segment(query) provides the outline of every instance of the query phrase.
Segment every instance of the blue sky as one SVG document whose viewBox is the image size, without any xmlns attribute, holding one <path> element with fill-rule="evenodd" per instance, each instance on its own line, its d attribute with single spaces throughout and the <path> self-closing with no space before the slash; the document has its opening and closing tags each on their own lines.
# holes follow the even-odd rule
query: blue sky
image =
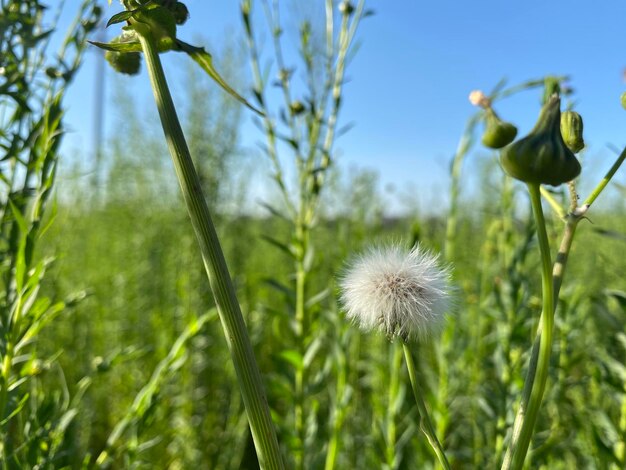
<svg viewBox="0 0 626 470">
<path fill-rule="evenodd" d="M 392 185 L 401 190 L 410 187 L 422 205 L 436 204 L 447 187 L 447 168 L 466 120 L 474 111 L 466 98 L 475 87 L 489 91 L 503 76 L 512 84 L 549 74 L 569 74 L 576 92 L 577 110 L 583 115 L 588 146 L 584 166 L 589 184 L 611 164 L 612 153 L 606 149 L 606 144 L 625 145 L 626 113 L 621 107 L 619 97 L 626 88 L 622 74 L 626 66 L 625 1 L 593 2 L 574 0 L 510 2 L 494 1 L 471 2 L 446 0 L 433 2 L 371 0 L 366 4 L 377 14 L 364 20 L 358 36 L 362 46 L 346 73 L 350 80 L 345 89 L 344 107 L 340 117 L 343 124 L 353 122 L 356 126 L 337 142 L 341 166 L 346 169 L 356 166 L 377 170 L 383 185 Z M 224 35 L 242 37 L 242 29 L 239 19 L 239 2 L 232 0 L 189 0 L 190 20 L 179 33 L 184 39 L 204 35 L 213 46 L 218 48 Z M 86 112 L 92 104 L 96 53 L 90 52 L 67 103 L 69 125 L 74 131 L 65 144 L 67 148 L 88 147 L 91 142 L 91 114 Z M 539 92 L 528 92 L 501 103 L 497 108 L 502 117 L 515 123 L 523 136 L 532 126 L 538 111 Z M 244 140 L 250 147 L 262 137 L 250 123 L 251 115 L 245 115 Z M 293 13 L 296 0 L 283 0 L 285 7 L 284 23 L 287 29 L 297 27 Z M 109 16 L 121 9 L 115 1 L 106 11 Z M 79 0 L 66 0 L 66 10 L 74 10 Z M 115 113 L 109 104 L 106 115 L 113 117 Z M 146 106 L 153 105 L 146 94 Z M 64 15 L 60 28 L 68 20 Z M 618 182 L 626 179 L 618 174 Z"/>
</svg>

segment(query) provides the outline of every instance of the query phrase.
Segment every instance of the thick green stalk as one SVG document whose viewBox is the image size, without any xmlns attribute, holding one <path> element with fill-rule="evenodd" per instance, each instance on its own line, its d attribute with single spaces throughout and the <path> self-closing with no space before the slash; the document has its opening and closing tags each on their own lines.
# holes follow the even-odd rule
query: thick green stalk
<svg viewBox="0 0 626 470">
<path fill-rule="evenodd" d="M 553 309 L 553 314 L 556 309 L 556 302 L 558 298 L 569 254 L 578 223 L 584 216 L 586 212 L 605 188 L 626 158 L 626 149 L 624 149 L 604 177 L 589 195 L 580 208 L 572 207 L 570 212 L 567 216 L 567 221 L 564 233 L 552 273 L 553 279 L 553 299 L 555 303 Z M 525 382 L 524 397 L 528 394 L 525 392 L 533 387 L 535 377 L 530 375 L 530 371 L 536 371 L 538 362 L 542 335 L 542 326 L 544 322 L 542 317 L 533 347 L 529 364 L 529 374 Z M 514 428 L 518 426 L 524 418 L 525 411 L 525 407 L 520 407 L 515 421 Z M 562 210 L 560 206 L 555 208 L 561 216 Z"/>
<path fill-rule="evenodd" d="M 556 306 L 562 284 L 566 266 L 577 226 L 582 217 L 571 213 L 566 216 L 567 221 L 557 257 L 552 271 L 553 283 L 553 289 L 554 311 L 556 311 Z M 536 371 L 540 348 L 543 319 L 540 319 L 540 323 L 534 343 L 529 362 L 529 371 Z M 533 386 L 535 377 L 527 376 L 525 384 L 525 390 L 530 390 Z M 520 406 L 516 418 L 515 423 L 521 422 L 524 416 L 525 409 Z"/>
<path fill-rule="evenodd" d="M 403 342 L 403 348 L 408 371 L 412 387 L 418 410 L 420 421 L 420 428 L 425 435 L 428 441 L 435 453 L 442 467 L 446 470 L 450 470 L 450 466 L 445 455 L 443 448 L 437 437 L 425 404 L 422 391 L 418 383 L 417 372 L 413 359 L 412 354 L 407 344 Z"/>
<path fill-rule="evenodd" d="M 543 310 L 540 323 L 541 335 L 539 340 L 538 357 L 535 371 L 532 359 L 530 364 L 518 414 L 515 422 L 510 446 L 505 456 L 502 469 L 511 470 L 520 470 L 523 466 L 538 415 L 547 380 L 551 352 L 554 320 L 554 294 L 551 257 L 549 244 L 541 202 L 541 197 L 539 184 L 528 184 L 532 207 L 536 222 L 539 245 L 541 254 Z"/>
<path fill-rule="evenodd" d="M 136 25 L 144 53 L 155 99 L 168 145 L 174 164 L 188 212 L 201 250 L 202 256 L 239 383 L 260 465 L 264 469 L 280 469 L 284 468 L 260 373 L 219 241 L 188 149 L 166 81 L 153 36 L 147 27 Z"/>
</svg>

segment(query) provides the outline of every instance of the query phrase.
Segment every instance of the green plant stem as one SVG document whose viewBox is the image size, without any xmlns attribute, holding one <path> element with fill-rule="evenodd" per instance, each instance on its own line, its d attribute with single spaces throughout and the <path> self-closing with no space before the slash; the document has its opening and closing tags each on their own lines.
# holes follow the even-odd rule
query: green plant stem
<svg viewBox="0 0 626 470">
<path fill-rule="evenodd" d="M 567 214 L 563 207 L 559 203 L 548 190 L 543 187 L 540 187 L 541 194 L 551 207 L 558 216 L 560 218 L 564 218 Z"/>
<path fill-rule="evenodd" d="M 136 25 L 145 57 L 155 99 L 168 145 L 191 221 L 202 252 L 202 256 L 239 383 L 260 465 L 264 469 L 283 469 L 284 467 L 259 370 L 218 238 L 188 149 L 166 81 L 153 36 L 148 28 Z"/>
<path fill-rule="evenodd" d="M 425 435 L 428 441 L 435 453 L 442 467 L 446 470 L 450 470 L 450 466 L 446 457 L 442 446 L 437 437 L 426 407 L 423 394 L 418 382 L 417 372 L 411 351 L 407 344 L 403 341 L 403 348 L 408 371 L 412 387 L 418 410 L 420 422 L 420 428 Z"/>
<path fill-rule="evenodd" d="M 305 418 L 305 369 L 304 362 L 296 367 L 294 387 L 295 399 L 294 410 L 295 428 L 297 439 L 297 446 L 295 458 L 296 462 L 296 469 L 301 470 L 304 468 L 305 442 L 305 428 L 304 424 Z M 306 350 L 306 336 L 308 331 L 306 314 L 305 295 L 307 279 L 306 272 L 304 265 L 304 254 L 298 258 L 296 265 L 296 307 L 295 314 L 297 343 L 301 357 L 304 357 Z M 299 229 L 297 237 L 303 250 L 305 249 L 307 235 L 305 229 Z"/>
<path fill-rule="evenodd" d="M 615 455 L 619 463 L 623 466 L 626 462 L 626 396 L 623 396 L 622 398 L 620 414 L 619 427 L 620 441 L 616 444 L 615 449 Z M 624 391 L 626 394 L 626 384 L 624 384 Z"/>
<path fill-rule="evenodd" d="M 389 469 L 397 468 L 397 454 L 396 450 L 397 438 L 397 427 L 396 423 L 398 402 L 398 396 L 400 392 L 400 370 L 402 359 L 402 350 L 397 343 L 391 343 L 390 372 L 389 392 L 388 397 L 386 423 L 386 462 Z"/>
<path fill-rule="evenodd" d="M 536 224 L 537 233 L 541 255 L 543 312 L 541 317 L 538 356 L 536 371 L 531 360 L 529 368 L 518 415 L 515 422 L 510 446 L 505 456 L 502 468 L 508 470 L 520 470 L 523 466 L 530 442 L 547 381 L 552 343 L 554 319 L 554 295 L 551 254 L 541 202 L 541 197 L 539 184 L 528 184 L 528 188 Z"/>
<path fill-rule="evenodd" d="M 583 207 L 591 206 L 596 199 L 608 184 L 614 175 L 626 158 L 626 147 L 618 157 L 613 165 L 604 177 L 583 203 Z"/>
<path fill-rule="evenodd" d="M 6 341 L 5 353 L 2 359 L 0 381 L 0 431 L 4 434 L 4 425 L 1 424 L 4 417 L 8 399 L 8 389 L 11 384 L 11 377 L 16 345 L 17 342 L 16 337 L 21 326 L 22 296 L 22 292 L 17 292 L 12 312 L 9 316 L 8 323 L 5 342 Z M 4 449 L 0 447 L 0 460 L 4 460 Z"/>
<path fill-rule="evenodd" d="M 450 207 L 446 225 L 446 233 L 444 254 L 446 262 L 450 263 L 455 259 L 458 216 L 459 212 L 459 200 L 461 185 L 461 176 L 464 159 L 473 145 L 473 137 L 479 114 L 469 119 L 460 140 L 451 167 Z M 448 374 L 449 369 L 448 358 L 455 332 L 456 322 L 450 317 L 437 345 L 437 355 L 439 383 L 437 389 L 437 433 L 444 440 L 450 419 L 446 403 L 449 392 Z"/>
<path fill-rule="evenodd" d="M 610 169 L 590 194 L 579 209 L 572 208 L 573 210 L 566 217 L 566 225 L 555 264 L 552 271 L 553 281 L 553 295 L 554 302 L 553 314 L 556 309 L 556 303 L 558 299 L 567 263 L 568 258 L 578 223 L 584 216 L 589 208 L 605 188 L 626 158 L 626 147 L 620 154 Z M 535 377 L 530 375 L 530 371 L 536 371 L 541 343 L 543 319 L 543 314 L 534 343 L 529 364 L 529 374 L 525 382 L 524 395 L 526 395 L 526 389 L 530 390 L 533 386 Z M 525 411 L 525 407 L 520 407 L 515 421 L 514 428 L 518 426 L 521 421 L 524 417 Z M 545 198 L 545 191 L 542 193 Z"/>
<path fill-rule="evenodd" d="M 334 409 L 333 413 L 332 432 L 328 447 L 324 468 L 326 470 L 333 470 L 336 464 L 341 436 L 341 430 L 346 414 L 347 408 L 347 404 L 344 398 L 348 384 L 348 367 L 346 353 L 342 351 L 338 352 L 337 366 L 337 378 Z"/>
</svg>

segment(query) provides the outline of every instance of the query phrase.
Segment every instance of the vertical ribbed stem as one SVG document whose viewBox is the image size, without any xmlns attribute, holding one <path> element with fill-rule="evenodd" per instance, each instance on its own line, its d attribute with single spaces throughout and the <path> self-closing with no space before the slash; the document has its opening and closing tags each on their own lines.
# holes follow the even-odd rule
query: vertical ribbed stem
<svg viewBox="0 0 626 470">
<path fill-rule="evenodd" d="M 168 145 L 191 221 L 201 250 L 202 256 L 239 383 L 260 465 L 264 469 L 280 469 L 284 468 L 260 373 L 235 293 L 220 244 L 201 188 L 199 179 L 191 158 L 175 109 L 151 32 L 146 28 L 136 25 L 145 57 L 155 99 Z"/>
</svg>

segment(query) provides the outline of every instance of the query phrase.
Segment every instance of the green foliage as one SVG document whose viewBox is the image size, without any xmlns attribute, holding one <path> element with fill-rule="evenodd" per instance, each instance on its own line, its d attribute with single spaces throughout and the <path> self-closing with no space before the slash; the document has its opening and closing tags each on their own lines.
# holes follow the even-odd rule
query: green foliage
<svg viewBox="0 0 626 470">
<path fill-rule="evenodd" d="M 89 385 L 89 379 L 78 381 L 76 393 L 70 398 L 63 374 L 57 364 L 58 353 L 40 354 L 35 343 L 48 325 L 62 313 L 67 313 L 79 297 L 74 291 L 63 297 L 51 297 L 40 293 L 41 284 L 52 260 L 41 257 L 37 249 L 46 227 L 44 217 L 56 174 L 59 147 L 64 131 L 62 105 L 66 89 L 80 65 L 86 37 L 98 21 L 99 9 L 93 1 L 85 0 L 80 7 L 76 21 L 70 28 L 57 56 L 53 59 L 46 49 L 54 30 L 44 28 L 44 6 L 35 0 L 2 2 L 0 18 L 0 59 L 3 72 L 0 88 L 0 145 L 3 150 L 0 168 L 0 461 L 14 468 L 63 466 L 69 451 L 66 433 L 78 413 L 77 407 L 83 392 Z M 49 377 L 51 387 L 47 389 L 41 383 Z"/>
<path fill-rule="evenodd" d="M 442 337 L 413 347 L 426 402 L 453 468 L 498 468 L 506 451 L 541 309 L 538 251 L 527 199 L 518 184 L 503 175 L 494 158 L 474 151 L 479 115 L 470 118 L 452 165 L 451 204 L 449 214 L 414 214 L 389 218 L 373 172 L 355 171 L 345 180 L 332 169 L 334 137 L 325 138 L 341 104 L 341 93 L 314 88 L 326 65 L 338 63 L 314 52 L 315 25 L 304 22 L 299 32 L 303 63 L 315 97 L 328 99 L 326 113 L 320 113 L 320 101 L 291 97 L 276 110 L 270 107 L 264 74 L 254 81 L 257 103 L 265 112 L 266 148 L 278 194 L 267 198 L 262 207 L 244 210 L 247 194 L 237 179 L 238 171 L 263 181 L 263 166 L 250 166 L 239 148 L 240 112 L 233 100 L 201 85 L 193 71 L 187 78 L 186 132 L 207 199 L 217 213 L 218 229 L 261 370 L 284 453 L 292 460 L 294 448 L 304 469 L 383 468 L 390 469 L 433 468 L 434 456 L 421 435 L 409 377 L 400 364 L 403 348 L 375 335 L 362 335 L 346 322 L 337 303 L 336 286 L 344 261 L 362 247 L 385 238 L 442 248 L 446 260 L 455 266 L 456 306 Z M 188 221 L 177 209 L 180 201 L 163 145 L 152 133 L 151 119 L 135 112 L 141 105 L 119 91 L 126 130 L 111 143 L 108 164 L 99 169 L 106 184 L 97 189 L 72 177 L 61 191 L 57 206 L 48 207 L 58 159 L 58 143 L 63 131 L 63 93 L 74 68 L 38 60 L 36 55 L 2 55 L 3 65 L 15 73 L 5 75 L 0 103 L 9 119 L 2 122 L 0 174 L 0 314 L 3 401 L 0 428 L 5 468 L 256 468 L 258 464 L 236 378 Z M 553 354 L 548 385 L 529 453 L 529 468 L 625 468 L 626 462 L 626 289 L 623 278 L 626 208 L 621 197 L 592 212 L 592 224 L 582 220 L 558 301 Z M 41 13 L 34 2 L 20 2 L 24 8 L 7 10 L 13 30 L 6 38 L 29 33 L 33 47 L 46 41 L 50 34 L 33 28 Z M 482 158 L 481 193 L 472 198 L 464 193 L 463 161 Z M 22 59 L 38 70 L 42 90 L 18 74 Z M 236 73 L 242 64 L 218 61 L 229 83 L 245 88 Z M 514 88 L 497 87 L 492 98 L 543 85 L 545 80 L 534 80 Z M 547 229 L 553 245 L 563 229 L 560 215 L 549 215 Z M 249 38 L 256 33 L 250 2 L 242 3 L 242 17 Z M 285 179 L 281 151 L 294 157 L 296 183 Z M 280 89 L 294 90 L 290 67 L 280 67 Z M 547 194 L 560 205 L 570 205 L 564 189 Z M 296 429 L 295 403 L 300 403 L 302 413 Z M 350 5 L 349 17 L 339 16 L 346 23 L 359 9 Z M 81 43 L 70 35 L 69 50 Z"/>
</svg>

